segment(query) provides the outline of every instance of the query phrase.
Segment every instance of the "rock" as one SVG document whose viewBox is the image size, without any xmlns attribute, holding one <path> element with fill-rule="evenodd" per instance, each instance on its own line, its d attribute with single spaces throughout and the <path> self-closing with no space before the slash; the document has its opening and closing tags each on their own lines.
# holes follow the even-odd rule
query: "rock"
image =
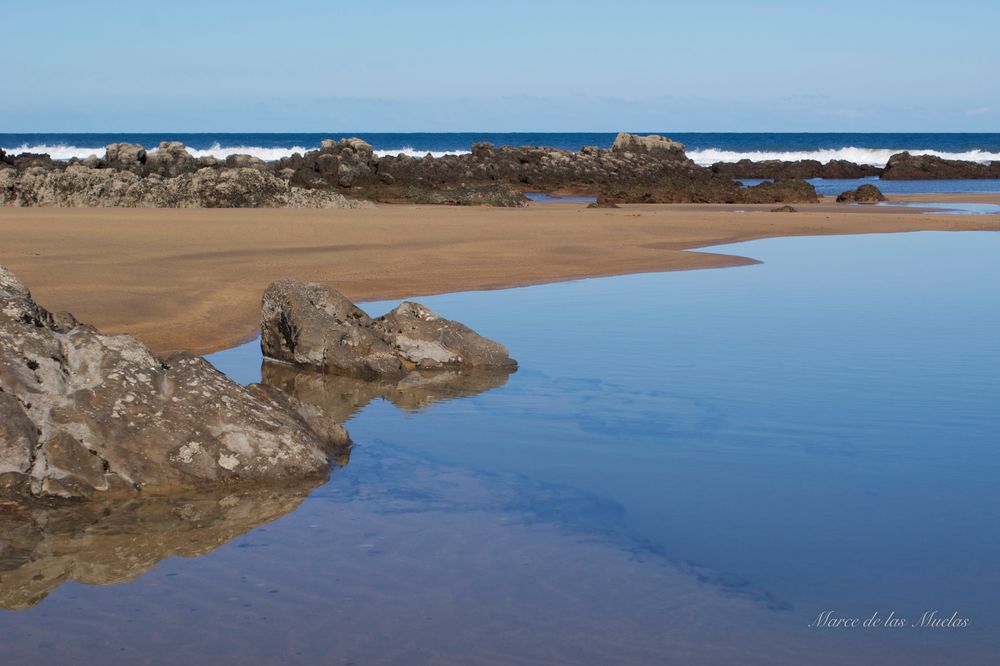
<svg viewBox="0 0 1000 666">
<path fill-rule="evenodd" d="M 620 132 L 616 137 L 611 148 L 611 152 L 622 153 L 650 153 L 670 158 L 685 159 L 684 153 L 685 149 L 684 145 L 659 135 L 652 135 L 642 136 L 628 133 Z"/>
<path fill-rule="evenodd" d="M 12 169 L 0 170 L 0 204 L 19 206 L 163 208 L 217 207 L 234 208 L 258 207 L 343 208 L 372 207 L 370 202 L 351 200 L 332 190 L 306 190 L 289 186 L 288 181 L 262 170 L 250 168 L 222 169 L 203 168 L 192 174 L 184 174 L 171 178 L 143 177 L 131 171 L 120 171 L 113 169 L 91 169 L 81 165 L 70 165 L 63 171 L 34 168 L 23 171 Z"/>
<path fill-rule="evenodd" d="M 854 179 L 879 175 L 883 169 L 873 166 L 856 164 L 843 160 L 832 160 L 824 164 L 816 160 L 783 161 L 777 160 L 752 161 L 747 158 L 736 162 L 717 162 L 710 167 L 713 172 L 741 179 L 808 179 L 815 178 L 838 179 Z"/>
<path fill-rule="evenodd" d="M 818 177 L 826 179 L 856 179 L 877 176 L 883 172 L 883 168 L 871 165 L 863 164 L 856 164 L 846 160 L 831 160 L 824 165 L 821 169 Z"/>
<path fill-rule="evenodd" d="M 234 154 L 227 157 L 224 162 L 225 166 L 232 168 L 244 168 L 263 169 L 267 168 L 267 164 L 259 158 L 250 155 L 240 154 Z"/>
<path fill-rule="evenodd" d="M 25 153 L 21 153 L 13 156 L 8 156 L 8 163 L 20 170 L 24 170 L 32 168 L 55 169 L 60 169 L 66 166 L 53 160 L 48 154 Z"/>
<path fill-rule="evenodd" d="M 115 143 L 107 146 L 104 158 L 100 163 L 107 168 L 131 171 L 137 173 L 141 173 L 146 161 L 147 154 L 144 148 L 140 144 L 122 143 Z"/>
<path fill-rule="evenodd" d="M 780 207 L 772 209 L 770 212 L 775 213 L 794 213 L 799 212 L 795 208 L 789 205 L 785 205 Z"/>
<path fill-rule="evenodd" d="M 882 193 L 877 186 L 869 184 L 863 184 L 854 190 L 846 191 L 837 196 L 836 202 L 862 203 L 875 203 L 885 201 L 886 197 Z"/>
<path fill-rule="evenodd" d="M 489 160 L 495 158 L 495 144 L 488 142 L 480 142 L 472 145 L 471 151 L 473 159 L 478 160 Z"/>
<path fill-rule="evenodd" d="M 928 180 L 951 179 L 1000 179 L 1000 161 L 994 161 L 988 164 L 968 161 L 950 160 L 930 155 L 913 155 L 908 152 L 891 155 L 881 176 L 885 180 Z"/>
<path fill-rule="evenodd" d="M 144 171 L 146 175 L 155 174 L 165 177 L 173 177 L 183 174 L 191 174 L 201 168 L 198 160 L 188 153 L 184 145 L 179 142 L 161 142 L 157 150 L 147 153 Z"/>
<path fill-rule="evenodd" d="M 374 320 L 374 327 L 379 330 L 406 368 L 432 369 L 469 367 L 476 368 L 512 368 L 517 366 L 503 345 L 481 336 L 461 323 L 441 317 L 425 306 L 412 302 L 404 302 L 382 317 Z"/>
<path fill-rule="evenodd" d="M 755 186 L 745 187 L 740 190 L 738 203 L 777 203 L 781 202 L 800 203 L 813 203 L 819 200 L 814 186 L 804 180 L 796 179 L 785 179 L 772 182 L 764 182 Z"/>
<path fill-rule="evenodd" d="M 346 434 L 297 401 L 264 388 L 243 388 L 198 357 L 180 351 L 160 359 L 131 336 L 107 336 L 67 315 L 53 315 L 34 302 L 25 287 L 0 266 L 0 409 L 4 437 L 0 457 L 0 492 L 25 494 L 33 497 L 84 498 L 146 492 L 167 492 L 222 484 L 274 482 L 326 474 L 330 456 L 348 444 Z"/>
<path fill-rule="evenodd" d="M 261 345 L 264 357 L 303 368 L 363 379 L 401 376 L 412 370 L 431 370 L 482 367 L 513 369 L 516 365 L 502 345 L 479 335 L 460 323 L 444 319 L 420 304 L 405 302 L 383 317 L 373 319 L 338 292 L 324 285 L 281 279 L 268 286 L 262 298 Z"/>
<path fill-rule="evenodd" d="M 598 198 L 598 206 L 605 206 L 612 203 L 740 203 L 817 202 L 818 198 L 814 186 L 802 180 L 780 180 L 743 188 L 730 178 L 707 172 L 709 176 L 693 179 L 665 180 L 656 185 L 625 188 L 603 192 Z"/>
<path fill-rule="evenodd" d="M 366 378 L 397 374 L 402 371 L 401 363 L 391 347 L 374 327 L 372 319 L 340 293 L 322 285 L 289 280 L 272 282 L 265 291 L 262 300 L 261 339 L 262 351 L 265 357 L 316 370 L 333 372 L 353 377 Z"/>
</svg>

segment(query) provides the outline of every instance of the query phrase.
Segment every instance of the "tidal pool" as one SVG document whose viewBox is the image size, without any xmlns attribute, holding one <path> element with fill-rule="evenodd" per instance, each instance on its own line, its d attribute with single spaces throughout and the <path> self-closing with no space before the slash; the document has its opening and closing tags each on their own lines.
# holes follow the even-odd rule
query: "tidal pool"
<svg viewBox="0 0 1000 666">
<path fill-rule="evenodd" d="M 212 356 L 211 361 L 242 383 L 264 378 L 345 418 L 356 445 L 321 486 L 104 507 L 80 515 L 58 511 L 0 525 L 0 659 L 5 663 L 115 663 L 800 664 L 993 664 L 1000 649 L 1000 334 L 1000 234 L 939 233 L 772 239 L 712 249 L 757 258 L 762 264 L 719 270 L 637 275 L 418 299 L 441 313 L 505 343 L 521 364 L 517 373 L 372 385 L 264 366 L 255 342 Z M 836 618 L 905 618 L 903 627 L 809 627 L 831 610 Z M 967 626 L 911 626 L 931 612 L 967 620 Z M 377 315 L 395 303 L 364 305 Z"/>
</svg>

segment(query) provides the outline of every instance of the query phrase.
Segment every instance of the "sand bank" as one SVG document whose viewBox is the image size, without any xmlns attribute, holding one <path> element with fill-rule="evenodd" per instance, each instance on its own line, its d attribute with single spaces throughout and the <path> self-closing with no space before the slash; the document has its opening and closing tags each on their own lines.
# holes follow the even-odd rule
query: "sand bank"
<svg viewBox="0 0 1000 666">
<path fill-rule="evenodd" d="M 0 208 L 0 260 L 29 285 L 38 301 L 53 310 L 64 309 L 110 333 L 132 333 L 158 351 L 181 348 L 204 353 L 228 347 L 255 335 L 261 292 L 272 279 L 290 277 L 328 283 L 355 300 L 407 297 L 464 290 L 500 288 L 596 276 L 743 265 L 754 259 L 690 249 L 765 237 L 940 230 L 1000 230 L 1000 216 L 922 215 L 912 209 L 824 204 L 797 205 L 799 213 L 770 213 L 771 206 L 637 205 L 611 209 L 588 209 L 582 204 L 541 204 L 522 209 L 388 205 L 369 210 L 209 209 L 98 209 Z"/>
</svg>

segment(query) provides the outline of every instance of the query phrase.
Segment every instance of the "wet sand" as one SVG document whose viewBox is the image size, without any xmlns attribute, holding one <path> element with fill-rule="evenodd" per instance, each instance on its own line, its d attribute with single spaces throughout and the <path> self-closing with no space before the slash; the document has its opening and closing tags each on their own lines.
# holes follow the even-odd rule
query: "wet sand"
<svg viewBox="0 0 1000 666">
<path fill-rule="evenodd" d="M 0 207 L 0 261 L 27 284 L 39 302 L 53 310 L 66 310 L 109 333 L 133 333 L 157 351 L 184 349 L 203 354 L 231 346 L 256 334 L 260 294 L 271 280 L 287 277 L 328 283 L 355 300 L 398 298 L 475 289 L 492 289 L 598 276 L 745 265 L 754 259 L 692 250 L 714 245 L 768 237 L 943 230 L 1000 230 L 1000 215 L 924 215 L 912 208 L 848 206 L 825 202 L 798 206 L 799 213 L 770 213 L 771 205 L 640 205 L 609 209 L 587 209 L 584 204 L 536 204 L 524 209 L 385 205 L 369 210 L 211 209 L 73 209 Z M 983 201 L 982 195 L 960 195 L 963 201 Z M 923 200 L 944 201 L 947 195 L 932 195 Z"/>
</svg>

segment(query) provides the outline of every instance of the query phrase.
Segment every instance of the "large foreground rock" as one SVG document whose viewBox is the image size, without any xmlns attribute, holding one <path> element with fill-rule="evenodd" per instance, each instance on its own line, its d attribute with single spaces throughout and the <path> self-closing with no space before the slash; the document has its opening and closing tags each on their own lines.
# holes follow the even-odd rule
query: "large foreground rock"
<svg viewBox="0 0 1000 666">
<path fill-rule="evenodd" d="M 371 318 L 340 293 L 324 285 L 282 279 L 268 286 L 262 298 L 261 344 L 264 357 L 304 368 L 365 379 L 398 376 L 414 370 L 432 370 L 487 367 L 494 368 L 515 368 L 516 364 L 503 345 L 483 337 L 462 324 L 439 316 L 421 304 L 405 302 L 381 318 Z"/>
<path fill-rule="evenodd" d="M 274 482 L 325 474 L 332 454 L 349 443 L 345 430 L 320 411 L 270 387 L 254 385 L 244 389 L 200 358 L 181 351 L 159 359 L 132 336 L 107 336 L 64 313 L 51 314 L 33 301 L 28 290 L 5 269 L 0 266 L 0 496 L 83 498 L 150 491 L 162 492 L 245 482 Z"/>
</svg>

